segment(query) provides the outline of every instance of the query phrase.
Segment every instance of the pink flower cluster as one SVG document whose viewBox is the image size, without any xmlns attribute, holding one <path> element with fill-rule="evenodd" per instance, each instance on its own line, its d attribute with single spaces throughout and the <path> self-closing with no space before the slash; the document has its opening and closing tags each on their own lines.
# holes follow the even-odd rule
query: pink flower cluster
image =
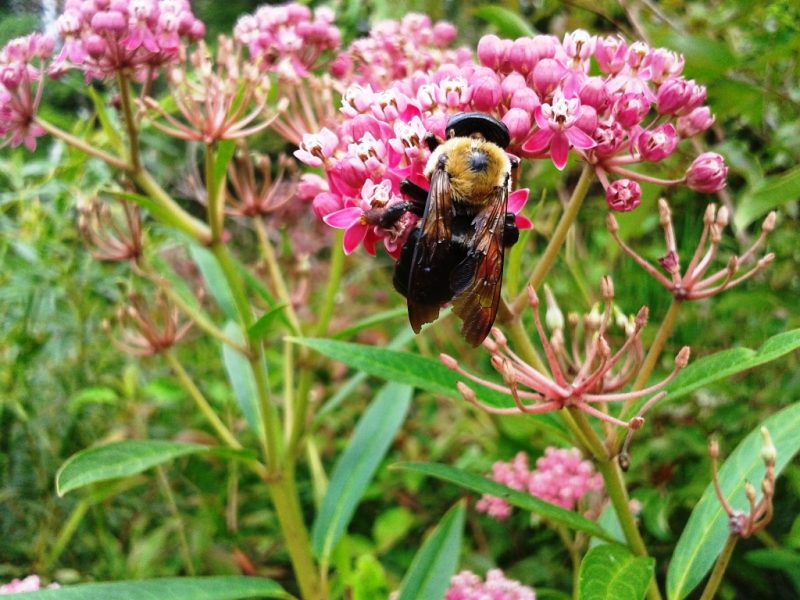
<svg viewBox="0 0 800 600">
<path fill-rule="evenodd" d="M 392 82 L 405 78 L 416 72 L 428 72 L 444 64 L 472 64 L 472 55 L 468 48 L 449 49 L 457 34 L 456 28 L 450 23 L 441 21 L 434 24 L 426 14 L 409 13 L 400 21 L 384 21 L 372 27 L 368 36 L 354 40 L 348 49 L 338 54 L 331 66 L 331 74 L 339 80 L 362 85 L 370 85 L 376 89 L 388 88 Z"/>
<path fill-rule="evenodd" d="M 8 144 L 13 147 L 23 144 L 30 150 L 34 150 L 36 146 L 36 137 L 44 135 L 44 130 L 33 121 L 40 102 L 45 72 L 43 64 L 52 54 L 55 42 L 49 37 L 34 33 L 30 35 L 11 40 L 0 52 L 0 148 Z"/>
<path fill-rule="evenodd" d="M 574 510 L 582 499 L 589 494 L 602 492 L 604 488 L 602 478 L 594 469 L 590 461 L 582 460 L 580 450 L 549 447 L 537 461 L 535 470 L 530 470 L 527 456 L 520 451 L 510 463 L 499 461 L 492 466 L 491 479 L 518 491 L 526 491 L 533 496 L 568 510 Z M 484 495 L 476 505 L 476 509 L 498 520 L 504 520 L 510 516 L 513 508 L 504 500 L 495 496 Z"/>
<path fill-rule="evenodd" d="M 485 582 L 475 573 L 468 571 L 463 571 L 452 577 L 450 587 L 445 596 L 445 600 L 535 600 L 536 596 L 533 589 L 513 580 L 507 579 L 500 569 L 493 569 L 487 572 Z"/>
<path fill-rule="evenodd" d="M 335 15 L 332 10 L 326 7 L 317 8 L 313 13 L 308 7 L 295 3 L 276 6 L 263 5 L 255 13 L 241 16 L 234 27 L 234 40 L 247 47 L 253 60 L 257 62 L 262 70 L 276 73 L 284 78 L 291 80 L 301 79 L 321 66 L 320 59 L 326 52 L 338 49 L 341 39 L 339 29 L 333 23 Z"/>
<path fill-rule="evenodd" d="M 38 591 L 43 589 L 41 583 L 39 576 L 35 575 L 30 575 L 22 579 L 14 579 L 9 583 L 4 585 L 0 585 L 0 595 L 9 595 L 21 593 Z M 56 589 L 60 587 L 57 583 L 52 583 L 45 589 Z"/>
<path fill-rule="evenodd" d="M 131 70 L 139 80 L 154 76 L 154 70 L 177 59 L 182 43 L 203 39 L 206 26 L 193 15 L 189 0 L 66 0 L 63 12 L 57 20 L 58 33 L 64 42 L 62 49 L 54 64 L 54 73 L 70 68 L 81 68 L 89 79 L 102 79 L 114 76 L 122 70 Z"/>
</svg>

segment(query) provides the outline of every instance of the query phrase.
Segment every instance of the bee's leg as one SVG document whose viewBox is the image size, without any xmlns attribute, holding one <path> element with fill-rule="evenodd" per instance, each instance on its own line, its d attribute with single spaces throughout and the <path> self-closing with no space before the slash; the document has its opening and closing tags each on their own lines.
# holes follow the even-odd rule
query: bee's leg
<svg viewBox="0 0 800 600">
<path fill-rule="evenodd" d="M 433 133 L 429 132 L 424 135 L 423 140 L 431 152 L 434 152 L 440 144 L 440 142 L 436 136 Z"/>
<path fill-rule="evenodd" d="M 422 217 L 427 203 L 428 191 L 408 179 L 403 179 L 400 184 L 400 190 L 402 194 L 409 198 L 413 206 L 410 211 L 419 217 Z"/>
<path fill-rule="evenodd" d="M 519 229 L 517 228 L 515 220 L 516 216 L 513 212 L 507 212 L 505 216 L 503 235 L 503 247 L 511 247 L 519 240 Z"/>
<path fill-rule="evenodd" d="M 515 156 L 509 156 L 510 163 L 511 169 L 510 175 L 511 183 L 511 189 L 517 189 L 518 183 L 520 172 L 519 168 L 522 160 Z"/>
<path fill-rule="evenodd" d="M 377 223 L 379 227 L 386 229 L 390 228 L 396 224 L 403 215 L 410 211 L 413 212 L 415 211 L 413 202 L 399 202 L 390 206 L 383 211 Z"/>
<path fill-rule="evenodd" d="M 396 290 L 406 298 L 408 295 L 408 289 L 413 258 L 414 251 L 418 240 L 421 234 L 421 230 L 418 227 L 413 229 L 406 241 L 401 251 L 399 259 L 395 265 L 393 277 L 393 284 Z"/>
</svg>

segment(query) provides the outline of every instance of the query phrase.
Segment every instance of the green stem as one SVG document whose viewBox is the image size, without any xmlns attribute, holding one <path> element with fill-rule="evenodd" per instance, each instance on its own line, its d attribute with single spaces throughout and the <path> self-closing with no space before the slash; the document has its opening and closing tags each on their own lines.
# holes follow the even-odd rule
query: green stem
<svg viewBox="0 0 800 600">
<path fill-rule="evenodd" d="M 593 178 L 594 170 L 591 165 L 585 164 L 571 197 L 542 256 L 529 280 L 530 285 L 538 289 L 553 266 L 563 245 L 569 230 L 577 217 Z M 513 313 L 519 315 L 527 300 L 527 292 L 523 290 L 512 304 Z"/>
<path fill-rule="evenodd" d="M 343 236 L 343 230 L 337 230 L 332 251 L 330 270 L 328 281 L 326 288 L 322 307 L 319 312 L 320 316 L 318 321 L 314 329 L 314 335 L 318 337 L 323 336 L 327 333 L 328 327 L 333 313 L 336 296 L 340 288 L 343 272 L 345 255 L 342 244 Z"/>
<path fill-rule="evenodd" d="M 603 477 L 606 490 L 619 521 L 629 548 L 635 555 L 645 557 L 649 555 L 638 528 L 634 517 L 630 509 L 630 503 L 622 473 L 616 460 L 608 457 L 606 459 L 597 461 L 597 468 Z M 650 600 L 661 600 L 661 595 L 654 577 L 648 588 L 647 595 Z"/>
<path fill-rule="evenodd" d="M 212 427 L 223 442 L 228 446 L 235 449 L 241 449 L 242 445 L 223 422 L 191 378 L 180 362 L 172 351 L 167 351 L 164 355 L 171 368 L 177 377 L 184 389 L 192 399 L 197 407 Z"/>
<path fill-rule="evenodd" d="M 205 166 L 205 178 L 207 194 L 207 218 L 211 231 L 211 244 L 219 243 L 222 239 L 222 235 L 224 226 L 224 199 L 222 193 L 222 182 L 215 181 L 214 168 L 216 149 L 215 144 L 207 144 L 205 148 L 204 160 Z"/>
<path fill-rule="evenodd" d="M 574 541 L 570 538 L 568 530 L 561 525 L 551 524 L 552 527 L 556 532 L 569 554 L 572 567 L 572 577 L 573 591 L 572 596 L 574 600 L 578 600 L 579 594 L 579 582 L 581 558 Z"/>
<path fill-rule="evenodd" d="M 123 116 L 127 130 L 129 146 L 129 161 L 130 169 L 135 172 L 141 169 L 140 161 L 138 131 L 132 108 L 130 84 L 127 76 L 120 71 L 117 78 L 120 92 L 120 99 Z"/>
<path fill-rule="evenodd" d="M 521 316 L 512 316 L 507 325 L 508 336 L 513 344 L 515 352 L 529 364 L 538 371 L 542 373 L 549 373 L 548 369 L 545 365 L 532 343 L 528 334 L 522 322 Z"/>
<path fill-rule="evenodd" d="M 302 335 L 302 331 L 298 316 L 291 301 L 291 297 L 286 282 L 284 278 L 274 249 L 270 241 L 263 223 L 262 219 L 254 219 L 256 232 L 258 237 L 262 255 L 267 267 L 267 271 L 274 288 L 280 301 L 286 304 L 286 313 L 291 325 L 294 330 L 295 335 Z"/>
<path fill-rule="evenodd" d="M 185 523 L 179 510 L 167 476 L 163 467 L 159 465 L 156 469 L 159 485 L 167 501 L 170 512 L 176 521 L 179 545 L 182 560 L 187 573 L 190 577 L 195 575 L 195 570 L 186 534 Z"/>
<path fill-rule="evenodd" d="M 89 156 L 99 159 L 116 169 L 125 172 L 130 170 L 130 165 L 125 161 L 118 157 L 101 150 L 89 144 L 83 140 L 36 116 L 34 123 L 39 126 L 49 134 Z"/>
<path fill-rule="evenodd" d="M 738 536 L 731 534 L 728 538 L 724 547 L 716 563 L 708 582 L 699 600 L 713 600 L 732 556 L 735 547 L 738 541 Z"/>
<path fill-rule="evenodd" d="M 160 209 L 159 214 L 160 220 L 165 224 L 176 228 L 184 232 L 200 244 L 207 245 L 211 242 L 211 230 L 207 225 L 196 219 L 180 207 L 161 187 L 146 170 L 141 169 L 131 174 L 134 180 L 140 188 L 152 199 L 158 203 Z"/>
</svg>

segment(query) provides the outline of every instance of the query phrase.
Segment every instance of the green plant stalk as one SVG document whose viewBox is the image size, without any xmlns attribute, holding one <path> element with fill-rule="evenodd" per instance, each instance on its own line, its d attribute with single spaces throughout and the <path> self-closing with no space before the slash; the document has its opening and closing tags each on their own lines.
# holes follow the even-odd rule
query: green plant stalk
<svg viewBox="0 0 800 600">
<path fill-rule="evenodd" d="M 303 517 L 295 482 L 295 472 L 291 463 L 284 463 L 281 459 L 283 439 L 276 409 L 270 399 L 263 345 L 260 341 L 252 339 L 250 331 L 254 318 L 244 285 L 226 245 L 221 241 L 221 236 L 214 238 L 213 233 L 218 226 L 213 224 L 215 214 L 223 215 L 219 203 L 223 200 L 218 197 L 225 185 L 222 181 L 207 186 L 209 213 L 212 230 L 212 241 L 210 248 L 217 260 L 233 296 L 250 351 L 247 358 L 254 372 L 264 433 L 262 444 L 270 475 L 266 481 L 272 502 L 277 514 L 282 536 L 286 545 L 297 582 L 304 600 L 327 600 L 327 593 L 320 581 L 311 551 L 310 539 Z M 207 164 L 214 165 L 213 148 L 207 147 Z M 218 213 L 212 212 L 212 207 L 219 207 Z M 223 224 L 218 223 L 220 235 Z"/>
<path fill-rule="evenodd" d="M 131 171 L 136 172 L 141 169 L 139 150 L 138 130 L 133 113 L 130 84 L 127 75 L 120 71 L 117 78 L 120 94 L 120 99 L 124 121 L 126 126 L 129 146 L 129 163 Z"/>
<path fill-rule="evenodd" d="M 729 563 L 738 540 L 738 536 L 730 534 L 726 542 L 700 598 L 700 600 L 713 600 Z"/>
<path fill-rule="evenodd" d="M 163 224 L 173 227 L 183 232 L 202 245 L 208 245 L 211 241 L 211 230 L 206 224 L 198 220 L 182 209 L 161 187 L 146 170 L 140 169 L 130 174 L 139 187 L 152 199 L 158 202 L 164 211 L 167 218 L 163 220 Z"/>
<path fill-rule="evenodd" d="M 164 469 L 160 464 L 156 469 L 157 476 L 160 488 L 166 499 L 170 512 L 175 520 L 177 525 L 178 539 L 181 557 L 188 576 L 195 576 L 195 570 L 190 549 L 186 535 L 185 523 L 179 510 L 170 484 Z"/>
<path fill-rule="evenodd" d="M 61 528 L 55 541 L 50 551 L 44 560 L 43 571 L 49 571 L 61 555 L 77 529 L 93 502 L 89 496 L 82 498 L 75 506 L 64 524 Z"/>
<path fill-rule="evenodd" d="M 266 264 L 269 276 L 277 293 L 279 301 L 286 304 L 286 312 L 295 335 L 302 336 L 302 329 L 297 314 L 291 301 L 291 297 L 286 282 L 284 278 L 273 247 L 269 239 L 262 220 L 258 218 L 254 220 L 255 227 L 261 250 L 262 257 Z"/>
<path fill-rule="evenodd" d="M 224 225 L 224 195 L 222 194 L 224 179 L 220 182 L 215 181 L 214 174 L 214 166 L 216 151 L 216 145 L 212 143 L 205 146 L 204 162 L 205 168 L 205 178 L 207 193 L 207 218 L 211 231 L 211 243 L 216 244 L 221 243 Z"/>
<path fill-rule="evenodd" d="M 572 568 L 572 582 L 573 590 L 572 594 L 573 600 L 578 600 L 579 596 L 579 590 L 581 558 L 574 542 L 570 537 L 568 530 L 563 526 L 551 523 L 549 523 L 550 527 L 556 532 L 569 554 Z"/>
<path fill-rule="evenodd" d="M 327 333 L 334 307 L 337 293 L 340 287 L 344 269 L 344 252 L 342 244 L 343 232 L 337 231 L 332 252 L 330 272 L 323 299 L 323 303 L 319 311 L 320 316 L 313 330 L 313 335 L 317 337 L 323 336 Z M 299 446 L 305 430 L 313 373 L 308 365 L 301 365 L 302 369 L 298 382 L 297 392 L 295 396 L 294 411 L 294 418 L 288 443 L 287 461 L 293 462 L 299 453 Z"/>
<path fill-rule="evenodd" d="M 122 159 L 92 146 L 81 139 L 36 116 L 34 123 L 42 128 L 47 133 L 89 156 L 100 159 L 111 167 L 121 171 L 126 172 L 130 170 L 130 165 Z"/>
<path fill-rule="evenodd" d="M 163 354 L 184 389 L 192 399 L 197 407 L 223 442 L 232 449 L 243 449 L 241 444 L 220 418 L 191 378 L 175 355 L 171 350 Z"/>
<path fill-rule="evenodd" d="M 565 210 L 560 219 L 552 236 L 549 241 L 541 258 L 537 264 L 529 280 L 529 284 L 535 289 L 539 288 L 554 264 L 570 229 L 577 217 L 587 194 L 595 172 L 591 165 L 585 164 Z M 527 301 L 527 291 L 522 291 L 512 304 L 512 312 L 518 316 Z"/>
</svg>

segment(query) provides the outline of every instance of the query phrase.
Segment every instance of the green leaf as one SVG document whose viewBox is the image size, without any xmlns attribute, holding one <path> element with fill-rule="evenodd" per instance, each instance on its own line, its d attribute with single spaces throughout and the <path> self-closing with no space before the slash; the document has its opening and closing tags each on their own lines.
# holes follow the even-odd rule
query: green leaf
<svg viewBox="0 0 800 600">
<path fill-rule="evenodd" d="M 139 194 L 104 188 L 101 192 L 122 200 L 130 202 L 139 206 L 144 209 L 154 218 L 160 222 L 172 223 L 174 216 L 159 203 L 147 196 Z"/>
<path fill-rule="evenodd" d="M 800 329 L 781 333 L 766 340 L 757 351 L 747 348 L 735 348 L 723 351 L 697 360 L 687 366 L 666 388 L 668 393 L 667 401 L 671 401 L 686 395 L 711 383 L 777 359 L 800 347 Z"/>
<path fill-rule="evenodd" d="M 430 600 L 443 598 L 449 586 L 450 580 L 455 572 L 459 560 L 465 516 L 464 503 L 459 503 L 448 511 L 440 523 L 424 543 L 414 558 L 411 565 L 402 582 L 397 600 Z"/>
<path fill-rule="evenodd" d="M 267 579 L 252 577 L 218 576 L 214 577 L 167 578 L 137 581 L 124 581 L 104 583 L 90 583 L 28 593 L 17 595 L 20 600 L 204 600 L 233 600 L 257 598 L 291 598 L 279 584 Z"/>
<path fill-rule="evenodd" d="M 768 177 L 759 180 L 757 184 L 748 189 L 738 203 L 734 219 L 737 230 L 743 229 L 761 216 L 790 202 L 800 199 L 800 165 L 780 175 Z"/>
<path fill-rule="evenodd" d="M 238 405 L 250 428 L 256 432 L 262 432 L 259 402 L 255 378 L 251 364 L 244 355 L 227 344 L 220 344 L 222 351 L 224 367 L 235 396 Z M 247 346 L 238 323 L 229 320 L 222 330 L 225 336 L 242 345 Z"/>
<path fill-rule="evenodd" d="M 107 110 L 105 99 L 93 86 L 87 86 L 87 90 L 95 108 L 96 113 L 101 126 L 111 145 L 118 154 L 122 153 L 125 147 L 119 132 L 119 122 L 113 123 Z"/>
<path fill-rule="evenodd" d="M 189 248 L 191 256 L 199 268 L 210 294 L 228 319 L 236 320 L 238 316 L 235 300 L 222 270 L 217 261 L 216 257 L 208 250 L 193 243 Z"/>
<path fill-rule="evenodd" d="M 702 580 L 711 568 L 722 549 L 729 534 L 727 517 L 716 495 L 713 483 L 709 483 L 689 519 L 674 550 L 667 577 L 668 599 L 680 600 L 688 595 Z M 755 428 L 734 450 L 719 470 L 719 483 L 723 494 L 734 510 L 750 511 L 744 491 L 745 481 L 751 482 L 757 490 L 759 499 L 762 495 L 759 484 L 764 475 L 765 469 L 760 453 L 762 442 L 759 428 Z M 800 403 L 795 403 L 775 414 L 763 423 L 770 433 L 777 452 L 776 477 L 800 449 Z M 709 479 L 712 470 L 708 467 Z"/>
<path fill-rule="evenodd" d="M 295 343 L 307 346 L 326 356 L 369 374 L 388 380 L 402 383 L 440 395 L 462 400 L 455 384 L 464 379 L 451 371 L 437 360 L 406 352 L 371 346 L 317 338 L 287 338 Z M 482 402 L 495 407 L 514 407 L 511 396 L 472 384 L 472 388 Z M 563 425 L 551 414 L 537 416 L 550 422 L 555 427 L 563 431 Z"/>
<path fill-rule="evenodd" d="M 486 4 L 475 8 L 473 11 L 474 16 L 494 26 L 499 36 L 506 38 L 513 39 L 521 37 L 532 37 L 537 33 L 524 18 L 515 12 L 499 6 Z"/>
<path fill-rule="evenodd" d="M 510 504 L 533 513 L 574 530 L 583 532 L 610 542 L 615 541 L 613 536 L 593 521 L 587 519 L 575 512 L 567 510 L 526 493 L 520 492 L 480 476 L 463 471 L 446 465 L 433 463 L 400 463 L 392 467 L 420 473 L 450 482 L 467 489 L 501 498 Z"/>
<path fill-rule="evenodd" d="M 172 442 L 160 440 L 128 440 L 86 449 L 72 456 L 61 466 L 56 475 L 56 491 L 59 496 L 63 496 L 70 491 L 96 482 L 131 476 L 179 457 L 209 451 L 208 447 L 203 445 Z"/>
<path fill-rule="evenodd" d="M 407 308 L 401 307 L 381 312 L 371 315 L 351 326 L 338 332 L 332 336 L 335 339 L 346 339 L 351 337 L 363 330 L 373 328 L 382 323 L 393 320 L 400 317 L 404 317 L 407 313 Z"/>
<path fill-rule="evenodd" d="M 404 421 L 411 401 L 412 387 L 391 383 L 383 387 L 357 424 L 350 442 L 343 453 L 336 462 L 326 494 L 312 529 L 312 544 L 316 556 L 327 562 L 331 553 L 345 531 L 363 494 L 373 477 Z"/>
<path fill-rule="evenodd" d="M 581 564 L 579 584 L 579 600 L 641 600 L 644 596 L 653 575 L 655 560 L 650 557 L 637 557 L 624 547 L 616 545 L 602 545 L 591 549 L 585 556 Z"/>
<path fill-rule="evenodd" d="M 273 325 L 276 319 L 282 315 L 287 305 L 285 302 L 268 310 L 249 328 L 249 332 L 251 340 L 255 341 L 259 340 L 271 331 Z"/>
<path fill-rule="evenodd" d="M 236 144 L 235 140 L 225 140 L 217 144 L 216 155 L 214 160 L 213 173 L 214 181 L 215 185 L 221 185 L 225 178 L 227 169 L 236 149 Z"/>
</svg>

